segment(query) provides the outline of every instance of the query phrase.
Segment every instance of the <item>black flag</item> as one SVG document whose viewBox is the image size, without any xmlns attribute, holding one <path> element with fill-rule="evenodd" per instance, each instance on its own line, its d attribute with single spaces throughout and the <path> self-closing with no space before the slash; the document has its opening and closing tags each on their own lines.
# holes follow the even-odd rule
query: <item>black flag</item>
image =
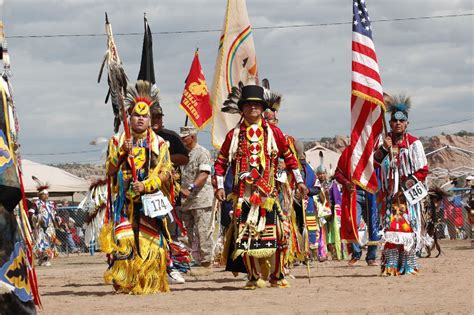
<svg viewBox="0 0 474 315">
<path fill-rule="evenodd" d="M 156 83 L 155 78 L 153 58 L 152 41 L 152 35 L 146 16 L 144 18 L 144 31 L 145 29 L 144 35 L 141 62 L 139 74 L 137 80 L 145 80 L 150 82 L 154 85 Z"/>
</svg>

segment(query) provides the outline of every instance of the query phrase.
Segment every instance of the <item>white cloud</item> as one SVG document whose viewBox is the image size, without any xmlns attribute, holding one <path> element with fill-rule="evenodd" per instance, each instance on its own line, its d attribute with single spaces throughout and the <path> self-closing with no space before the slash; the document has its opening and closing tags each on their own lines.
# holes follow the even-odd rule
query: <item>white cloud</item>
<svg viewBox="0 0 474 315">
<path fill-rule="evenodd" d="M 93 37 L 43 38 L 8 39 L 14 77 L 13 82 L 21 128 L 20 135 L 24 153 L 38 153 L 74 151 L 96 149 L 88 144 L 96 136 L 109 136 L 112 131 L 112 112 L 109 104 L 105 105 L 106 83 L 96 83 L 100 63 L 105 49 L 105 36 Z M 283 130 L 297 137 L 314 138 L 349 132 L 351 25 L 332 26 L 254 31 L 260 75 L 270 79 L 272 87 L 285 95 L 279 120 Z M 414 103 L 411 119 L 411 127 L 441 124 L 473 116 L 473 72 L 472 17 L 393 22 L 377 22 L 373 23 L 375 47 L 377 51 L 384 88 L 394 93 L 401 91 L 412 95 Z M 4 3 L 3 14 L 7 35 L 104 33 L 104 11 L 108 12 L 115 33 L 143 32 L 143 13 L 146 12 L 153 32 L 184 30 L 221 29 L 224 17 L 225 2 L 221 0 L 197 1 L 153 1 L 71 0 L 61 1 L 11 0 Z M 154 35 L 155 69 L 165 112 L 165 123 L 168 128 L 177 130 L 184 120 L 184 113 L 177 107 L 195 47 L 199 45 L 202 64 L 209 86 L 212 80 L 219 36 L 219 32 Z M 327 0 L 271 1 L 246 1 L 253 26 L 346 22 L 352 18 L 352 7 L 345 2 Z M 401 0 L 397 1 L 371 1 L 367 3 L 372 20 L 416 16 L 464 13 L 472 13 L 472 1 L 443 1 Z M 116 42 L 127 72 L 132 82 L 136 77 L 140 63 L 142 35 L 136 36 L 116 36 Z M 81 161 L 99 158 L 93 153 L 89 155 L 72 155 L 37 157 L 41 161 Z M 209 132 L 200 135 L 200 141 L 209 146 Z M 431 134 L 443 131 L 438 129 L 427 129 L 416 134 Z M 471 128 L 465 124 L 454 127 Z"/>
</svg>

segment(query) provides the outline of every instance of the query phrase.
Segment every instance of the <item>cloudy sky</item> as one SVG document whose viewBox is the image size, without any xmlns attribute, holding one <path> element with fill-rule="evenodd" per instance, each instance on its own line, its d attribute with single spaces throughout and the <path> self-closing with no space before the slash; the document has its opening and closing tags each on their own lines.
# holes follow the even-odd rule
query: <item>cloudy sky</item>
<svg viewBox="0 0 474 315">
<path fill-rule="evenodd" d="M 106 83 L 97 84 L 97 74 L 105 50 L 106 36 L 35 38 L 17 38 L 21 35 L 104 34 L 104 11 L 108 12 L 115 33 L 143 33 L 143 13 L 146 12 L 153 32 L 192 30 L 218 30 L 222 27 L 226 3 L 222 0 L 170 0 L 164 1 L 120 0 L 4 0 L 2 13 L 12 65 L 14 94 L 20 123 L 20 141 L 24 158 L 46 163 L 65 162 L 99 162 L 100 152 L 53 155 L 45 154 L 96 150 L 100 147 L 88 145 L 97 136 L 109 137 L 112 133 L 112 112 L 109 104 L 104 104 Z M 384 89 L 391 93 L 405 92 L 412 96 L 411 129 L 435 126 L 474 117 L 473 92 L 473 16 L 451 18 L 372 23 L 374 37 Z M 351 25 L 341 25 L 262 30 L 254 30 L 260 78 L 269 77 L 272 87 L 284 95 L 280 119 L 282 131 L 300 138 L 317 138 L 349 133 L 349 111 L 351 68 Z M 184 122 L 184 113 L 178 106 L 194 50 L 198 45 L 202 65 L 209 85 L 211 85 L 220 31 L 179 34 L 154 34 L 155 71 L 165 113 L 165 126 L 176 131 Z M 341 22 L 349 22 L 352 18 L 352 2 L 340 0 L 247 0 L 247 7 L 253 27 Z M 473 13 L 472 0 L 410 0 L 384 1 L 366 0 L 372 20 Z M 115 36 L 127 75 L 133 80 L 138 74 L 141 51 L 142 35 Z M 427 135 L 464 130 L 473 131 L 473 120 L 449 126 L 413 131 L 417 135 Z M 210 148 L 209 128 L 200 134 L 200 142 Z"/>
</svg>

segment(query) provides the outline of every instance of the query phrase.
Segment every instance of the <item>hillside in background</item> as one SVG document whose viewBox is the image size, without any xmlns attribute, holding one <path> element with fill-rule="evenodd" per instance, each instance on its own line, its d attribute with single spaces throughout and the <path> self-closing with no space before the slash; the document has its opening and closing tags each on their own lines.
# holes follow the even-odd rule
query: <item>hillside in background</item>
<svg viewBox="0 0 474 315">
<path fill-rule="evenodd" d="M 460 132 L 453 135 L 440 135 L 428 137 L 419 137 L 424 146 L 425 152 L 428 156 L 428 161 L 431 169 L 438 168 L 443 168 L 448 170 L 452 170 L 461 167 L 465 167 L 474 168 L 474 157 L 472 153 L 474 150 L 474 134 L 464 132 Z M 350 142 L 350 138 L 347 136 L 342 136 L 338 135 L 333 138 L 323 138 L 319 141 L 315 142 L 305 142 L 305 149 L 308 149 L 318 144 L 337 152 L 341 153 Z M 428 153 L 439 150 L 432 154 Z M 445 147 L 445 149 L 438 150 Z M 463 149 L 463 151 L 458 149 Z"/>
<path fill-rule="evenodd" d="M 437 167 L 451 170 L 460 167 L 467 167 L 474 168 L 474 157 L 472 153 L 474 150 L 474 136 L 446 135 L 438 135 L 440 136 L 424 137 L 421 139 L 424 145 L 425 152 L 432 152 L 447 146 L 447 148 L 434 153 L 428 156 L 428 160 L 432 169 Z M 463 149 L 467 151 L 458 150 L 460 149 Z"/>
<path fill-rule="evenodd" d="M 90 181 L 94 181 L 96 179 L 105 177 L 105 169 L 103 165 L 91 164 L 67 163 L 63 164 L 57 164 L 53 165 L 79 177 L 86 179 Z"/>
<path fill-rule="evenodd" d="M 431 169 L 440 168 L 451 170 L 462 167 L 474 168 L 474 156 L 470 152 L 474 152 L 474 136 L 472 133 L 460 132 L 453 135 L 440 135 L 420 138 L 428 155 L 429 164 Z M 93 180 L 105 176 L 105 170 L 103 165 L 72 163 L 58 164 L 54 165 L 75 175 L 92 181 Z M 338 135 L 332 138 L 323 138 L 319 141 L 305 142 L 304 144 L 306 150 L 314 146 L 319 144 L 327 148 L 340 153 L 350 143 L 350 137 Z M 447 146 L 447 148 L 429 155 L 429 153 L 442 148 Z M 457 148 L 466 150 L 469 152 L 458 150 Z"/>
</svg>

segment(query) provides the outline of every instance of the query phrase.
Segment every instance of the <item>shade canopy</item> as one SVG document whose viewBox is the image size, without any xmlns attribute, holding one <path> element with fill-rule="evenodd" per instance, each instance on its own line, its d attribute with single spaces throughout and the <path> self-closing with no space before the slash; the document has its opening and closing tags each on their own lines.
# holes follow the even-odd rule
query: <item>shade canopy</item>
<svg viewBox="0 0 474 315">
<path fill-rule="evenodd" d="M 89 182 L 86 180 L 56 167 L 50 166 L 24 159 L 22 159 L 23 180 L 24 182 L 25 192 L 28 197 L 36 196 L 37 192 L 36 188 L 38 184 L 31 178 L 34 176 L 44 183 L 46 183 L 50 186 L 48 190 L 50 196 L 71 196 L 75 193 L 88 191 L 89 187 Z"/>
</svg>

